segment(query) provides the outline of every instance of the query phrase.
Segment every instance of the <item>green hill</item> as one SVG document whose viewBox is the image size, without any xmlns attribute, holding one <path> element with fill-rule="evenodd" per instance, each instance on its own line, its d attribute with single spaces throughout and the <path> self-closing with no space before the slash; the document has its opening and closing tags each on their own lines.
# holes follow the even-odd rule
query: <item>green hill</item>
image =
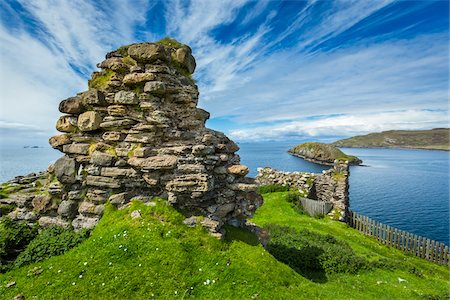
<svg viewBox="0 0 450 300">
<path fill-rule="evenodd" d="M 335 160 L 346 160 L 351 165 L 358 165 L 362 163 L 360 159 L 355 156 L 351 156 L 344 153 L 339 149 L 332 145 L 323 143 L 315 142 L 307 142 L 302 144 L 297 145 L 288 150 L 288 153 L 302 158 L 309 161 L 322 164 L 332 165 Z"/>
<path fill-rule="evenodd" d="M 448 269 L 384 246 L 341 223 L 327 219 L 317 219 L 298 213 L 288 201 L 288 192 L 265 194 L 265 203 L 257 212 L 253 220 L 258 225 L 271 228 L 271 242 L 266 250 L 256 242 L 256 237 L 244 230 L 230 228 L 225 242 L 210 236 L 202 227 L 189 227 L 183 224 L 183 216 L 161 200 L 154 206 L 148 206 L 136 201 L 128 208 L 119 211 L 108 205 L 104 216 L 89 238 L 63 255 L 53 257 L 42 262 L 20 267 L 0 276 L 0 299 L 11 299 L 18 294 L 24 295 L 26 299 L 241 299 L 300 299 L 304 298 L 325 299 L 447 299 L 450 286 Z M 137 210 L 142 217 L 132 219 Z"/>
<path fill-rule="evenodd" d="M 362 135 L 336 141 L 332 144 L 338 147 L 374 148 L 406 148 L 423 149 L 450 150 L 450 128 L 437 128 L 430 130 L 394 130 L 377 133 L 371 133 L 367 135 Z"/>
</svg>

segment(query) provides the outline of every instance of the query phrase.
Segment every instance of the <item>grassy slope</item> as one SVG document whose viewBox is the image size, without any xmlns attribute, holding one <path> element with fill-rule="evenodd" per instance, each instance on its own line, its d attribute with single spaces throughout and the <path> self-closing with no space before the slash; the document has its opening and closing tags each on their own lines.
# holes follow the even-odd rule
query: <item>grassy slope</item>
<svg viewBox="0 0 450 300">
<path fill-rule="evenodd" d="M 427 149 L 450 150 L 450 130 L 447 128 L 439 128 L 441 129 L 425 130 L 398 130 L 386 131 L 379 133 L 373 133 L 366 135 L 352 137 L 334 142 L 333 145 L 340 147 L 391 147 L 410 148 Z M 393 140 L 390 143 L 387 139 Z"/>
<path fill-rule="evenodd" d="M 89 239 L 67 253 L 38 264 L 23 267 L 0 276 L 0 299 L 10 299 L 20 292 L 30 299 L 35 295 L 39 299 L 153 299 L 191 298 L 196 299 L 297 299 L 301 298 L 366 299 L 407 299 L 422 298 L 418 295 L 443 295 L 450 287 L 448 279 L 449 274 L 445 267 L 440 267 L 422 260 L 406 256 L 400 252 L 382 246 L 340 223 L 326 220 L 319 220 L 297 214 L 285 200 L 286 193 L 265 194 L 266 204 L 259 209 L 253 221 L 261 225 L 271 223 L 284 224 L 296 227 L 305 227 L 318 232 L 335 234 L 337 238 L 346 239 L 356 252 L 372 260 L 382 257 L 392 258 L 399 266 L 412 264 L 424 274 L 420 277 L 400 268 L 393 271 L 381 269 L 364 271 L 357 275 L 342 274 L 330 277 L 326 283 L 313 283 L 278 261 L 261 247 L 239 241 L 238 237 L 249 240 L 244 233 L 235 230 L 230 242 L 221 242 L 206 234 L 205 230 L 199 227 L 189 228 L 181 223 L 184 217 L 161 201 L 154 207 L 146 206 L 141 203 L 133 203 L 131 208 L 117 211 L 108 206 L 104 217 Z M 141 210 L 142 219 L 131 219 L 130 214 L 134 210 Z M 36 266 L 43 270 L 41 274 L 26 276 Z M 6 283 L 16 281 L 14 287 L 6 288 Z M 408 280 L 404 283 L 397 282 L 399 277 Z"/>
</svg>

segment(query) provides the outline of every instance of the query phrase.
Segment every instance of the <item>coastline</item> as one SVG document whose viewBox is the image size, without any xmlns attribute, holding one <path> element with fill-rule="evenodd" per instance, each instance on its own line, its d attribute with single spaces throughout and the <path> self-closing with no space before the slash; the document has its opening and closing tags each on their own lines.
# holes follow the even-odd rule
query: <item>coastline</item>
<svg viewBox="0 0 450 300">
<path fill-rule="evenodd" d="M 415 147 L 408 147 L 394 146 L 390 147 L 386 146 L 370 146 L 372 147 L 366 146 L 345 146 L 335 145 L 336 147 L 341 148 L 350 148 L 369 149 L 391 149 L 410 150 L 424 150 L 435 151 L 450 152 L 450 149 L 427 148 Z"/>
<path fill-rule="evenodd" d="M 287 152 L 292 155 L 303 159 L 310 162 L 323 165 L 329 166 L 333 166 L 333 163 L 327 162 L 305 157 L 305 156 L 295 153 L 289 150 Z"/>
</svg>

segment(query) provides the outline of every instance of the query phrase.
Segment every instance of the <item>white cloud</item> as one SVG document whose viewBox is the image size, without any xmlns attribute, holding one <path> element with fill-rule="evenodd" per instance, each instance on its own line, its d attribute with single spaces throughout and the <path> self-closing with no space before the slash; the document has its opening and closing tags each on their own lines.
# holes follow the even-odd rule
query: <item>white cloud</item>
<svg viewBox="0 0 450 300">
<path fill-rule="evenodd" d="M 353 114 L 327 117 L 311 120 L 305 119 L 272 126 L 264 126 L 248 129 L 235 130 L 228 133 L 231 137 L 241 141 L 278 140 L 286 139 L 286 137 L 309 137 L 332 136 L 349 136 L 389 130 L 398 130 L 427 129 L 441 127 L 446 127 L 449 121 L 449 116 L 447 112 L 439 111 L 409 110 L 404 111 L 383 112 L 372 114 Z"/>
</svg>

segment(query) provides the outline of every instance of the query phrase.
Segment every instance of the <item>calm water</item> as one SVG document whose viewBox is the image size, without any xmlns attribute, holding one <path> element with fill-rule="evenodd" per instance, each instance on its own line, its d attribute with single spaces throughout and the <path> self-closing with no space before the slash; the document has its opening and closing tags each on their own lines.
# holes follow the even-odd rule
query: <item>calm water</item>
<svg viewBox="0 0 450 300">
<path fill-rule="evenodd" d="M 360 157 L 368 167 L 355 166 L 351 167 L 350 186 L 350 205 L 353 210 L 395 227 L 449 244 L 449 153 L 440 151 L 383 149 L 343 149 L 346 153 Z M 250 167 L 252 176 L 256 175 L 256 168 L 267 166 L 286 171 L 302 171 L 319 173 L 328 167 L 311 163 L 290 155 L 285 152 L 296 143 L 241 143 L 239 153 L 242 163 Z M 18 146 L 17 148 L 0 148 L 0 182 L 7 181 L 15 176 L 46 169 L 48 165 L 63 155 L 58 151 L 49 148 L 27 149 Z"/>
<path fill-rule="evenodd" d="M 352 166 L 350 172 L 350 206 L 352 210 L 361 213 L 386 224 L 420 235 L 449 244 L 449 157 L 450 153 L 441 151 L 390 149 L 349 149 L 342 149 L 345 153 L 358 156 L 362 159 L 367 167 L 359 166 Z M 252 176 L 256 175 L 256 168 L 267 166 L 286 171 L 297 171 L 320 172 L 328 167 L 322 167 L 290 155 L 285 151 L 296 143 L 269 143 L 249 144 L 241 143 L 239 152 L 242 163 L 250 167 Z"/>
</svg>

